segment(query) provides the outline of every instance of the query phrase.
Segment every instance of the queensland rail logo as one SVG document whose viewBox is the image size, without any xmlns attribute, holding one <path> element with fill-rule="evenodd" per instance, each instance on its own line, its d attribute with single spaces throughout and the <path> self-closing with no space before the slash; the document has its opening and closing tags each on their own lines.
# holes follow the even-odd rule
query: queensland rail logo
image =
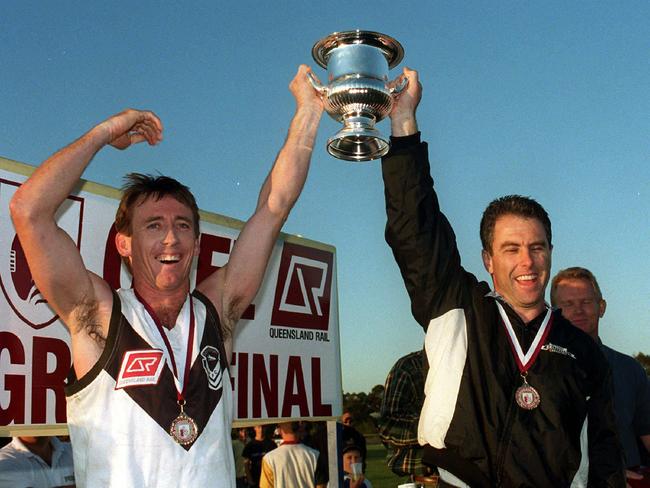
<svg viewBox="0 0 650 488">
<path fill-rule="evenodd" d="M 333 252 L 311 248 L 300 245 L 285 242 L 280 263 L 274 301 L 271 324 L 275 326 L 327 331 L 329 327 L 330 309 L 333 267 Z"/>
</svg>

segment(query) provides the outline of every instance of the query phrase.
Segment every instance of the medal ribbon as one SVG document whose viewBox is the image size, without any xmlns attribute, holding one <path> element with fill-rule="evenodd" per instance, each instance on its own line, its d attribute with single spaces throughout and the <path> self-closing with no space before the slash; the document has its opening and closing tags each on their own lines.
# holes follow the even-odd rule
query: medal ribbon
<svg viewBox="0 0 650 488">
<path fill-rule="evenodd" d="M 528 351 L 524 354 L 513 328 L 510 320 L 500 302 L 496 299 L 496 303 L 509 339 L 510 344 L 518 367 L 522 376 L 525 376 L 527 372 L 536 360 L 541 349 L 551 329 L 553 321 L 552 318 L 552 311 L 549 307 L 542 323 Z"/>
<path fill-rule="evenodd" d="M 185 403 L 184 393 L 189 382 L 189 377 L 193 348 L 193 344 L 195 329 L 195 320 L 193 308 L 193 303 L 191 295 L 189 295 L 190 309 L 190 323 L 186 359 L 183 377 L 183 386 L 181 391 L 176 386 L 178 403 L 182 407 Z M 152 308 L 137 292 L 134 287 L 133 290 L 136 297 L 142 304 L 153 320 L 160 334 L 167 349 L 171 361 L 174 377 L 179 378 L 172 347 L 160 321 Z"/>
</svg>

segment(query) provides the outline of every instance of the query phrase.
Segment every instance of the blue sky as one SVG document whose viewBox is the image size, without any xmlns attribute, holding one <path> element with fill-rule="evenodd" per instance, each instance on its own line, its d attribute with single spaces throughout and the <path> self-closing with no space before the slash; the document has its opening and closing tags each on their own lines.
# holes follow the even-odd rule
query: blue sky
<svg viewBox="0 0 650 488">
<path fill-rule="evenodd" d="M 300 63 L 308 63 L 324 79 L 326 73 L 311 60 L 311 45 L 331 32 L 358 28 L 383 32 L 398 39 L 406 49 L 403 65 L 419 70 L 425 92 L 417 115 L 423 136 L 429 143 L 432 168 L 442 206 L 454 226 L 465 267 L 487 280 L 480 261 L 478 226 L 482 210 L 494 197 L 515 193 L 533 196 L 547 208 L 554 226 L 553 272 L 573 264 L 588 267 L 597 275 L 609 307 L 600 328 L 603 342 L 625 353 L 650 352 L 650 166 L 649 162 L 650 4 L 646 1 L 609 2 L 447 1 L 302 2 L 296 1 L 256 2 L 124 2 L 74 1 L 44 2 L 11 0 L 4 2 L 0 22 L 0 156 L 35 165 L 103 119 L 127 107 L 153 109 L 165 124 L 165 141 L 155 149 L 142 145 L 123 152 L 107 149 L 98 154 L 84 177 L 116 188 L 127 171 L 162 172 L 189 184 L 203 209 L 245 220 L 254 208 L 258 190 L 283 141 L 295 105 L 287 87 Z M 379 162 L 350 165 L 326 154 L 325 141 L 339 126 L 325 115 L 320 131 L 309 180 L 284 230 L 336 246 L 338 256 L 343 390 L 364 391 L 383 381 L 394 360 L 422 345 L 423 332 L 412 318 L 402 282 L 383 237 L 385 219 Z M 378 127 L 388 134 L 388 121 Z"/>
</svg>

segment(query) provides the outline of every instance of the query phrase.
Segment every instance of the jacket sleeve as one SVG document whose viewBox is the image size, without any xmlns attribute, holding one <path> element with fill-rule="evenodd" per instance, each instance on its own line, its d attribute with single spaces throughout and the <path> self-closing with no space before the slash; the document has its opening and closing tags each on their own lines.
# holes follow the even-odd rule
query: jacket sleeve
<svg viewBox="0 0 650 488">
<path fill-rule="evenodd" d="M 441 213 L 430 173 L 427 143 L 421 142 L 419 134 L 400 138 L 392 138 L 392 148 L 382 162 L 387 218 L 385 237 L 395 257 L 411 301 L 413 317 L 426 329 L 431 318 L 438 316 L 457 306 L 458 288 L 457 284 L 463 273 L 454 233 L 446 217 Z"/>
<path fill-rule="evenodd" d="M 611 370 L 604 355 L 598 349 L 594 354 L 593 364 L 594 368 L 592 372 L 595 381 L 591 396 L 588 401 L 588 438 L 589 470 L 588 487 L 625 487 L 626 483 L 624 471 L 623 452 L 618 437 L 613 402 L 614 397 Z"/>
</svg>

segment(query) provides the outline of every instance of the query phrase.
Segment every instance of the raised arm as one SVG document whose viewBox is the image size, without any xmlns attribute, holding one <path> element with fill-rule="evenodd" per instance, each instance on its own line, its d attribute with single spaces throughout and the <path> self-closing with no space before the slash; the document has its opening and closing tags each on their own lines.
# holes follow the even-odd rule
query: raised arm
<svg viewBox="0 0 650 488">
<path fill-rule="evenodd" d="M 397 100 L 391 113 L 392 143 L 390 152 L 382 159 L 382 170 L 385 189 L 387 220 L 385 236 L 398 265 L 410 297 L 413 316 L 425 329 L 433 317 L 448 311 L 457 297 L 452 295 L 459 288 L 451 286 L 451 281 L 461 276 L 460 260 L 453 231 L 445 216 L 441 213 L 430 172 L 426 143 L 421 142 L 415 114 L 423 92 L 416 72 L 405 67 L 403 76 L 408 78 L 408 86 Z"/>
<path fill-rule="evenodd" d="M 306 179 L 318 127 L 323 109 L 322 100 L 309 81 L 308 76 L 309 68 L 303 64 L 289 86 L 296 100 L 297 108 L 290 125 L 286 140 L 276 159 L 274 164 L 261 189 L 256 209 L 240 233 L 227 264 L 200 284 L 197 288 L 211 299 L 219 312 L 224 327 L 231 332 L 244 311 L 253 300 L 261 284 L 272 250 L 282 226 L 301 192 Z"/>
<path fill-rule="evenodd" d="M 76 245 L 66 232 L 58 226 L 54 215 L 78 182 L 84 170 L 97 152 L 108 143 L 122 150 L 131 145 L 146 140 L 150 145 L 157 144 L 162 138 L 162 126 L 159 120 L 153 113 L 133 110 L 126 110 L 97 125 L 74 142 L 47 159 L 16 192 L 10 203 L 10 210 L 16 231 L 24 251 L 35 283 L 41 293 L 67 326 L 73 336 L 81 329 L 77 326 L 86 314 L 81 312 L 79 308 L 97 306 L 96 290 L 104 286 L 110 298 L 110 291 L 97 277 L 86 270 Z M 97 329 L 93 333 L 102 334 Z"/>
</svg>

